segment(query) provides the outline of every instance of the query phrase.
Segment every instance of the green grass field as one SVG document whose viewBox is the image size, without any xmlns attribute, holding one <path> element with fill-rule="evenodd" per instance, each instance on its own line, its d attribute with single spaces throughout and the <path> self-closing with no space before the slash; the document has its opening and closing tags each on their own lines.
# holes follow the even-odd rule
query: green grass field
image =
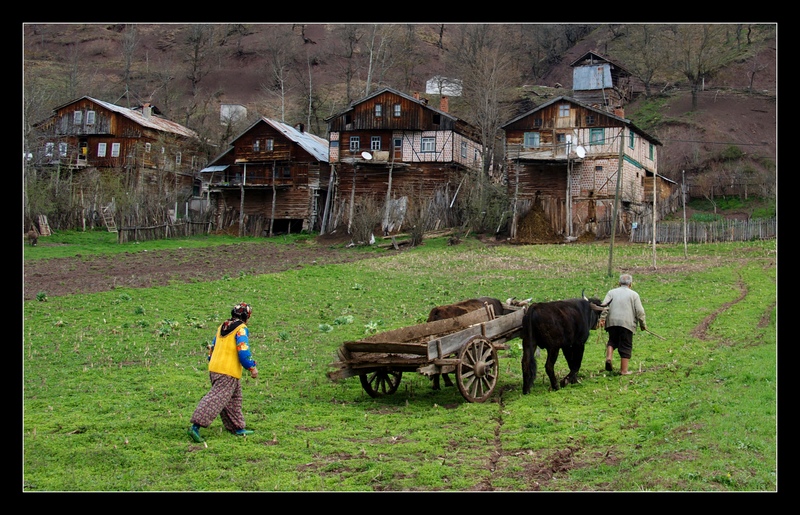
<svg viewBox="0 0 800 515">
<path fill-rule="evenodd" d="M 444 238 L 428 240 L 420 247 L 346 265 L 311 266 L 282 273 L 147 289 L 125 289 L 23 302 L 23 492 L 121 492 L 260 491 L 281 492 L 474 491 L 777 492 L 777 243 L 773 241 L 688 246 L 658 246 L 655 269 L 650 245 L 618 245 L 608 277 L 609 244 L 486 246 L 474 238 L 449 247 Z M 479 295 L 546 301 L 587 295 L 602 297 L 623 270 L 632 273 L 647 312 L 648 328 L 665 339 L 642 333 L 635 335 L 631 377 L 604 372 L 604 336 L 592 331 L 587 344 L 579 384 L 549 392 L 542 356 L 532 393 L 521 395 L 521 340 L 511 340 L 509 350 L 500 352 L 500 376 L 493 397 L 485 403 L 467 403 L 455 387 L 434 391 L 424 375 L 405 373 L 396 394 L 375 399 L 368 396 L 355 376 L 335 383 L 325 376 L 340 344 L 374 333 L 423 322 L 432 306 Z M 235 302 L 252 303 L 251 345 L 261 373 L 258 379 L 243 378 L 245 416 L 255 434 L 241 439 L 225 432 L 219 419 L 202 432 L 206 445 L 192 442 L 185 433 L 194 407 L 209 387 L 204 348 Z M 568 371 L 562 356 L 555 365 L 559 378 Z M 116 244 L 82 243 L 97 252 Z M 163 244 L 186 247 L 186 240 Z"/>
</svg>

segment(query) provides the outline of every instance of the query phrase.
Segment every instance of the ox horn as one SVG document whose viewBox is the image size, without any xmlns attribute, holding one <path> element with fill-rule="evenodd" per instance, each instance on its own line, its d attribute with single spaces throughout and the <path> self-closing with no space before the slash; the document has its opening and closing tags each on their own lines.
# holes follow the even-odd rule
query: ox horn
<svg viewBox="0 0 800 515">
<path fill-rule="evenodd" d="M 585 296 L 585 289 L 582 289 L 582 291 L 581 296 L 583 300 L 588 300 L 586 301 L 590 300 Z"/>
</svg>

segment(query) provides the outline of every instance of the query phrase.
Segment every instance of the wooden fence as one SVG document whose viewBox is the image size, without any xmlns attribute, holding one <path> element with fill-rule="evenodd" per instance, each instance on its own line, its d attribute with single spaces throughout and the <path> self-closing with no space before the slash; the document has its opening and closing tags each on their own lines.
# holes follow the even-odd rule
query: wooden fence
<svg viewBox="0 0 800 515">
<path fill-rule="evenodd" d="M 194 222 L 186 221 L 178 223 L 167 223 L 148 226 L 124 227 L 118 228 L 118 243 L 123 243 L 131 241 L 146 241 L 170 238 L 191 236 L 211 233 L 213 224 L 209 221 L 205 222 Z"/>
<path fill-rule="evenodd" d="M 732 220 L 723 220 L 711 222 L 688 221 L 685 225 L 686 241 L 693 243 L 706 243 L 773 239 L 777 237 L 777 218 L 770 219 Z M 655 222 L 656 243 L 684 243 L 684 222 Z M 652 224 L 642 224 L 631 230 L 630 241 L 648 243 L 652 242 L 653 229 Z"/>
</svg>

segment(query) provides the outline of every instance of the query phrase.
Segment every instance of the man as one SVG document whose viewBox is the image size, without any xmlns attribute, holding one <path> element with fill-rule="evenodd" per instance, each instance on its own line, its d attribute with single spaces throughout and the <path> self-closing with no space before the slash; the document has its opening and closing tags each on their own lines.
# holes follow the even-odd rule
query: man
<svg viewBox="0 0 800 515">
<path fill-rule="evenodd" d="M 211 389 L 200 401 L 191 418 L 192 425 L 188 430 L 189 436 L 197 443 L 205 441 L 198 432 L 200 427 L 207 428 L 219 414 L 226 431 L 227 430 L 238 436 L 246 436 L 254 432 L 245 428 L 245 422 L 242 410 L 242 395 L 241 378 L 243 369 L 247 369 L 253 379 L 257 378 L 258 372 L 249 348 L 249 330 L 246 325 L 252 313 L 252 307 L 245 303 L 240 303 L 233 307 L 230 318 L 219 327 L 210 347 L 208 358 Z"/>
<path fill-rule="evenodd" d="M 605 370 L 613 371 L 612 363 L 613 351 L 617 348 L 620 358 L 620 375 L 627 375 L 631 373 L 628 369 L 629 361 L 632 355 L 633 335 L 638 324 L 642 330 L 646 330 L 645 314 L 639 294 L 631 289 L 632 279 L 631 274 L 622 274 L 619 279 L 619 286 L 609 291 L 602 302 L 603 305 L 608 305 L 608 309 L 601 315 L 600 327 L 605 327 L 609 337 L 607 344 Z"/>
</svg>

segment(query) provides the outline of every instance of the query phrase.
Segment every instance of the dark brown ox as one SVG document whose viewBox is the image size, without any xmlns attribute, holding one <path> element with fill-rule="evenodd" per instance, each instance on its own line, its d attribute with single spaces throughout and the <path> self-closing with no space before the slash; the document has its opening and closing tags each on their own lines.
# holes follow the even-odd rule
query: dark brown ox
<svg viewBox="0 0 800 515">
<path fill-rule="evenodd" d="M 31 246 L 36 246 L 38 241 L 38 234 L 36 230 L 34 229 L 30 229 L 26 234 L 26 235 L 28 242 Z"/>
<path fill-rule="evenodd" d="M 427 322 L 457 317 L 476 310 L 490 307 L 493 309 L 495 317 L 503 315 L 503 309 L 502 302 L 496 298 L 484 297 L 464 300 L 453 304 L 439 306 L 435 307 L 430 311 Z M 432 377 L 434 390 L 440 390 L 440 374 L 437 374 Z M 445 386 L 454 386 L 448 374 L 442 374 L 444 377 Z"/>
<path fill-rule="evenodd" d="M 428 322 L 445 319 L 453 318 L 483 308 L 488 305 L 493 308 L 495 316 L 501 316 L 503 312 L 502 302 L 496 298 L 484 297 L 464 300 L 453 304 L 438 306 L 431 310 L 428 317 Z"/>
<path fill-rule="evenodd" d="M 560 382 L 561 387 L 578 382 L 577 375 L 581 366 L 585 345 L 591 331 L 598 328 L 600 315 L 607 306 L 602 304 L 598 298 L 589 299 L 582 292 L 582 298 L 532 304 L 528 306 L 522 322 L 522 352 L 523 394 L 528 394 L 536 378 L 537 368 L 535 353 L 537 346 L 547 351 L 546 371 L 550 380 L 552 390 L 559 390 L 559 385 L 554 370 L 559 351 L 563 352 L 568 364 L 570 371 Z"/>
</svg>

